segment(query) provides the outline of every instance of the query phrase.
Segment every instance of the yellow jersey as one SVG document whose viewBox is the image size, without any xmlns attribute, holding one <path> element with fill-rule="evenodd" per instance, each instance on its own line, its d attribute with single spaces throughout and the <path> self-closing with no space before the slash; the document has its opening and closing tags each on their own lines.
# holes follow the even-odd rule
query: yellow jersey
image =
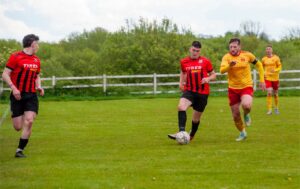
<svg viewBox="0 0 300 189">
<path fill-rule="evenodd" d="M 252 53 L 245 51 L 241 51 L 239 55 L 235 56 L 234 56 L 229 53 L 225 54 L 222 59 L 220 70 L 221 74 L 222 73 L 228 72 L 228 87 L 234 89 L 242 89 L 248 87 L 253 87 L 253 83 L 250 64 L 260 64 L 255 66 L 259 67 L 260 78 L 260 82 L 264 82 L 263 75 L 263 69 L 261 63 L 256 58 Z M 233 66 L 230 66 L 230 62 L 231 62 L 234 61 L 237 63 Z"/>
<path fill-rule="evenodd" d="M 271 81 L 278 81 L 279 79 L 279 73 L 281 70 L 281 65 L 280 58 L 276 55 L 273 54 L 271 57 L 265 56 L 262 58 L 262 62 L 265 72 L 265 79 Z"/>
</svg>

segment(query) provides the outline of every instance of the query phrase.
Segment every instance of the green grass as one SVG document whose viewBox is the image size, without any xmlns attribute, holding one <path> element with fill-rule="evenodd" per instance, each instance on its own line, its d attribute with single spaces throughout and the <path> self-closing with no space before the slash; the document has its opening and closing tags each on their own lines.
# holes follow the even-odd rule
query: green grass
<svg viewBox="0 0 300 189">
<path fill-rule="evenodd" d="M 253 189 L 300 188 L 300 126 L 299 119 L 300 97 L 280 97 L 281 114 L 269 116 L 265 114 L 265 98 L 255 98 L 252 112 L 253 126 L 248 129 L 248 140 L 239 143 L 234 141 L 238 134 L 233 122 L 226 97 L 211 97 L 202 119 L 200 128 L 194 140 L 188 145 L 181 146 L 167 138 L 167 134 L 177 131 L 177 98 L 138 99 L 93 101 L 41 102 L 40 113 L 33 127 L 33 133 L 25 153 L 28 157 L 24 159 L 17 159 L 13 157 L 20 134 L 14 131 L 8 118 L 0 128 L 0 188 L 83 188 L 144 189 L 195 188 L 230 189 Z M 189 111 L 187 129 L 190 129 L 191 110 Z"/>
</svg>

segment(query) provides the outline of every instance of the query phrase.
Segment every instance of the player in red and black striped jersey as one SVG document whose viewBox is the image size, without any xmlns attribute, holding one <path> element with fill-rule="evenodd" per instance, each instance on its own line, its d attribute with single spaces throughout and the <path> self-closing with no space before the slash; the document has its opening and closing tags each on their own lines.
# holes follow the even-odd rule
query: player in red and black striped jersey
<svg viewBox="0 0 300 189">
<path fill-rule="evenodd" d="M 44 96 L 44 91 L 41 87 L 41 83 L 39 74 L 40 72 L 40 62 L 39 58 L 35 55 L 39 47 L 38 43 L 39 37 L 33 34 L 28 34 L 23 39 L 23 51 L 16 52 L 11 55 L 7 63 L 2 75 L 3 80 L 9 85 L 12 90 L 10 98 L 11 104 L 12 120 L 14 128 L 18 131 L 22 130 L 22 134 L 19 143 L 19 145 L 16 152 L 15 157 L 25 157 L 23 151 L 27 144 L 32 130 L 32 125 L 35 118 L 38 112 L 38 100 L 36 92 L 37 89 L 41 96 Z"/>
<path fill-rule="evenodd" d="M 37 78 L 38 75 L 40 71 L 40 61 L 38 57 L 34 55 L 29 55 L 24 52 L 24 51 L 20 51 L 12 54 L 9 59 L 5 67 L 12 71 L 10 75 L 11 80 L 14 85 L 20 92 L 35 93 L 36 91 L 36 83 L 34 82 Z"/>
<path fill-rule="evenodd" d="M 200 119 L 203 112 L 207 104 L 207 101 L 210 90 L 209 89 L 209 82 L 216 79 L 216 75 L 213 69 L 213 67 L 209 59 L 205 58 L 207 57 L 200 56 L 201 44 L 199 41 L 194 41 L 189 49 L 191 55 L 181 60 L 181 64 L 180 83 L 179 87 L 183 93 L 180 99 L 178 107 L 178 121 L 179 131 L 185 131 L 186 122 L 187 118 L 186 114 L 186 110 L 191 106 L 193 107 L 192 129 L 191 130 L 190 135 L 191 141 L 196 133 L 198 129 L 200 123 Z M 176 134 L 169 134 L 168 137 L 172 139 L 176 139 Z"/>
</svg>

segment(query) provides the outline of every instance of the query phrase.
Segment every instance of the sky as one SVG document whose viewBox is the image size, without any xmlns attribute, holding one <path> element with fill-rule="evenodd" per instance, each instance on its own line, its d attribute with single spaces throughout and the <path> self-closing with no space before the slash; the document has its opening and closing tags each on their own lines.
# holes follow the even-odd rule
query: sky
<svg viewBox="0 0 300 189">
<path fill-rule="evenodd" d="M 235 31 L 240 30 L 240 23 L 248 21 L 258 22 L 265 33 L 272 39 L 278 40 L 288 33 L 289 28 L 300 28 L 300 0 L 194 0 L 0 0 L 0 39 L 14 39 L 21 41 L 24 35 L 31 33 L 37 34 L 41 41 L 53 42 L 57 42 L 68 37 L 72 32 L 81 32 L 85 30 L 90 31 L 97 27 L 101 27 L 111 32 L 118 31 L 121 27 L 126 25 L 126 19 L 137 21 L 141 17 L 150 21 L 155 20 L 159 21 L 164 18 L 170 19 L 181 28 L 189 28 L 195 35 L 210 35 L 214 36 L 223 35 L 228 31 Z"/>
</svg>

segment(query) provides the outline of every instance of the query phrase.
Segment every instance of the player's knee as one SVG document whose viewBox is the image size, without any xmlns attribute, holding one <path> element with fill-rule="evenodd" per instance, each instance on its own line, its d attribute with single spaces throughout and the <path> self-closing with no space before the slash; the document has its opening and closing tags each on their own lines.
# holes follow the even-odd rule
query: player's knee
<svg viewBox="0 0 300 189">
<path fill-rule="evenodd" d="M 200 122 L 200 117 L 199 119 L 197 118 L 193 118 L 192 121 L 193 123 L 197 123 Z"/>
<path fill-rule="evenodd" d="M 235 121 L 240 119 L 240 114 L 233 114 L 233 120 Z"/>
<path fill-rule="evenodd" d="M 20 131 L 22 129 L 22 125 L 16 124 L 13 125 L 15 130 L 18 131 Z"/>
<path fill-rule="evenodd" d="M 180 104 L 179 106 L 178 104 L 178 111 L 186 111 L 186 107 L 185 106 Z"/>
<path fill-rule="evenodd" d="M 245 103 L 247 104 L 243 104 L 242 107 L 244 110 L 250 111 L 251 109 L 251 104 L 249 103 Z"/>
<path fill-rule="evenodd" d="M 33 117 L 29 117 L 25 118 L 26 125 L 32 125 L 34 120 Z"/>
<path fill-rule="evenodd" d="M 233 113 L 232 111 L 232 116 L 234 120 L 238 119 L 240 116 L 240 112 L 238 111 L 234 111 Z"/>
</svg>

